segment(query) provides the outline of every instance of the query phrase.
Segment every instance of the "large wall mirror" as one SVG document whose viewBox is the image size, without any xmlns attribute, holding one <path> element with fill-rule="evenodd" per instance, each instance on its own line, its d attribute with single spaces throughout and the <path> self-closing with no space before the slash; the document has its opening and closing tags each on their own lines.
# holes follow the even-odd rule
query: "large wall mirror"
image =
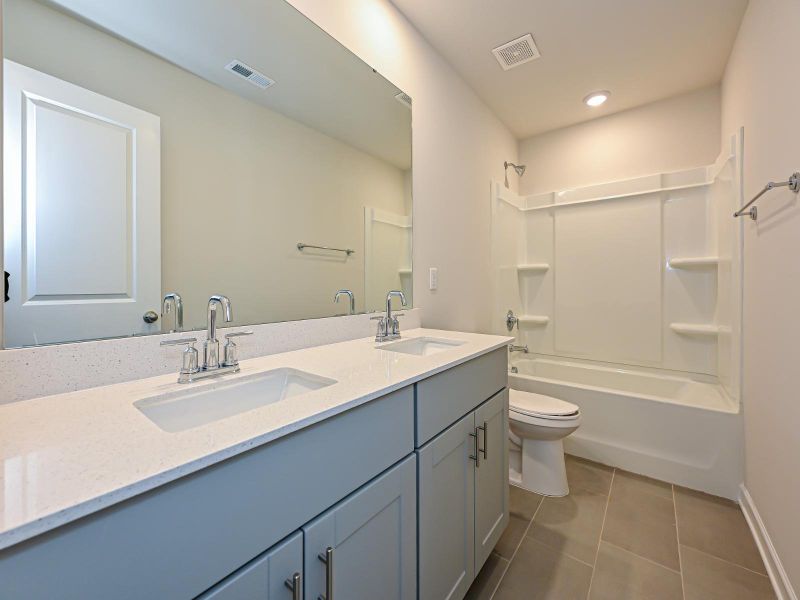
<svg viewBox="0 0 800 600">
<path fill-rule="evenodd" d="M 337 290 L 351 290 L 356 313 L 382 308 L 388 290 L 403 290 L 411 305 L 411 99 L 282 0 L 3 0 L 3 189 L 5 298 L 4 347 L 15 347 L 203 328 L 209 296 L 220 293 L 232 299 L 234 326 L 347 314 L 351 309 L 348 296 L 333 303 Z M 177 324 L 174 295 L 181 299 L 183 326 Z"/>
</svg>

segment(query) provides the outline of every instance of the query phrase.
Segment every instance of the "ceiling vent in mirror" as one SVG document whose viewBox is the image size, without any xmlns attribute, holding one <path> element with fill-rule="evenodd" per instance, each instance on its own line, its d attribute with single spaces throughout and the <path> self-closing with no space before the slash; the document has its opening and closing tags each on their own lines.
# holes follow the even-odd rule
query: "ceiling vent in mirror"
<svg viewBox="0 0 800 600">
<path fill-rule="evenodd" d="M 410 108 L 412 107 L 412 99 L 406 92 L 401 92 L 395 95 L 395 99 L 402 104 Z"/>
<path fill-rule="evenodd" d="M 254 85 L 262 89 L 266 89 L 275 84 L 275 81 L 244 63 L 238 60 L 234 60 L 224 67 L 230 71 L 243 78 Z"/>
<path fill-rule="evenodd" d="M 493 49 L 493 53 L 503 69 L 508 70 L 536 59 L 540 58 L 540 53 L 535 44 L 531 34 L 528 34 Z"/>
</svg>

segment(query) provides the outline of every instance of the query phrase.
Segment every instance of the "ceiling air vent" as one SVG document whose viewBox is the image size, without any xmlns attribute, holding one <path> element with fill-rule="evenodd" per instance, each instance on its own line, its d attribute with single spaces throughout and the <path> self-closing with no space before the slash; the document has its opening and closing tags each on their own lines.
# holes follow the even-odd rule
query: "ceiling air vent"
<svg viewBox="0 0 800 600">
<path fill-rule="evenodd" d="M 531 34 L 528 34 L 504 44 L 492 50 L 493 53 L 503 69 L 508 70 L 541 57 Z"/>
<path fill-rule="evenodd" d="M 275 84 L 275 81 L 242 62 L 237 60 L 235 60 L 224 67 L 228 70 L 247 80 L 249 82 L 262 89 L 266 89 Z"/>
<path fill-rule="evenodd" d="M 401 92 L 395 95 L 395 99 L 402 104 L 410 108 L 412 107 L 412 99 L 406 92 Z"/>
</svg>

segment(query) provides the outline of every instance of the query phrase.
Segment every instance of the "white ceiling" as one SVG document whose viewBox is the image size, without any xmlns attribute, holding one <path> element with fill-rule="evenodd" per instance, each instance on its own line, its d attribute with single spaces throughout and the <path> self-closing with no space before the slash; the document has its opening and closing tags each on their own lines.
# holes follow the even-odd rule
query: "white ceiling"
<svg viewBox="0 0 800 600">
<path fill-rule="evenodd" d="M 719 83 L 748 0 L 391 0 L 511 130 L 520 139 L 713 84 Z M 491 53 L 492 48 L 531 32 L 542 58 L 504 72 Z M 589 92 L 605 89 L 612 91 L 611 99 L 602 107 L 591 109 L 581 102 Z"/>
<path fill-rule="evenodd" d="M 208 0 L 44 0 L 105 30 L 212 82 L 403 169 L 411 167 L 411 111 L 393 98 L 398 89 L 283 0 L 237 0 L 233 2 Z M 234 59 L 244 62 L 275 80 L 277 84 L 263 91 L 223 68 Z"/>
</svg>

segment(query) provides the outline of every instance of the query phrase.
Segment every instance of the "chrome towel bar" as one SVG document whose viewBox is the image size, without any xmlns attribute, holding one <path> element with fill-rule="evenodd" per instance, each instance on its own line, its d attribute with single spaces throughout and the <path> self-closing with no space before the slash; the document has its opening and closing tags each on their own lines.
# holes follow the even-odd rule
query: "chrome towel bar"
<svg viewBox="0 0 800 600">
<path fill-rule="evenodd" d="M 355 250 L 349 249 L 345 249 L 323 246 L 314 245 L 306 244 L 301 242 L 297 244 L 297 249 L 301 251 L 307 248 L 318 249 L 331 251 L 344 252 L 349 256 L 355 252 Z"/>
<path fill-rule="evenodd" d="M 797 193 L 800 191 L 800 172 L 794 172 L 787 181 L 779 182 L 770 182 L 754 197 L 740 209 L 733 214 L 734 217 L 739 217 L 745 214 L 749 215 L 752 220 L 757 220 L 757 207 L 753 207 L 749 210 L 745 210 L 762 196 L 772 189 L 779 187 L 788 187 L 792 192 Z"/>
</svg>

